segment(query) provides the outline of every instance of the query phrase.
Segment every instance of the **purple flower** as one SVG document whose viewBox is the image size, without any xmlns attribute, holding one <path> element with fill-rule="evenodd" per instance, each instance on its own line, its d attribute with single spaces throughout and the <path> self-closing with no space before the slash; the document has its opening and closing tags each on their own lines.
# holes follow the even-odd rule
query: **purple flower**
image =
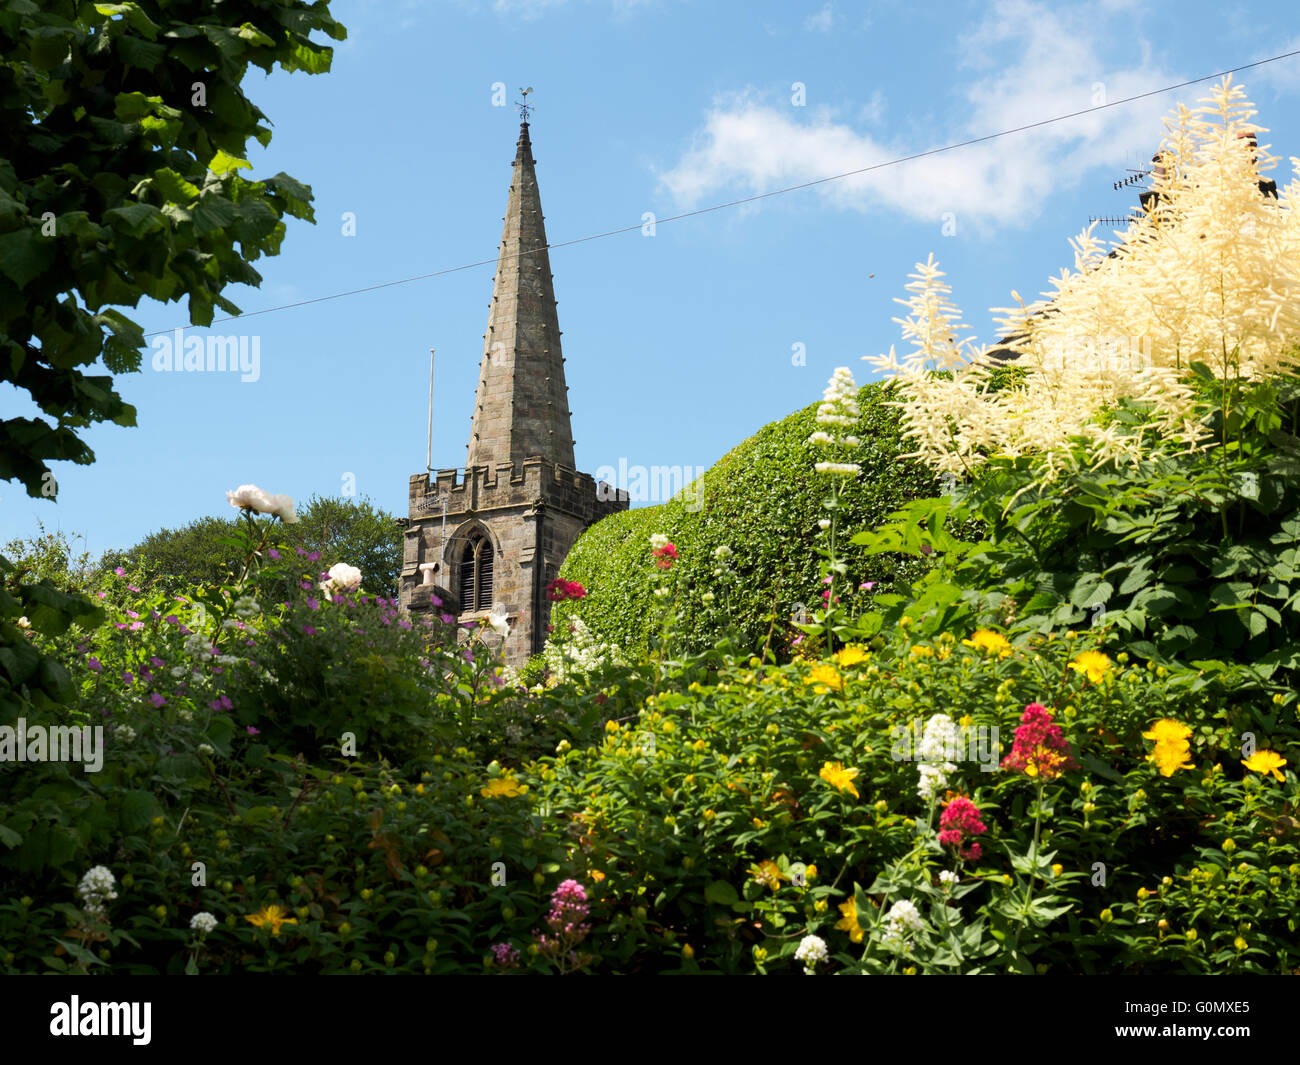
<svg viewBox="0 0 1300 1065">
<path fill-rule="evenodd" d="M 129 671 L 124 671 L 122 674 L 123 681 L 129 684 L 134 682 L 134 678 L 133 674 Z"/>
<path fill-rule="evenodd" d="M 514 969 L 519 968 L 521 959 L 521 952 L 509 942 L 502 942 L 494 945 L 490 948 L 494 964 L 498 967 L 505 969 Z"/>
<path fill-rule="evenodd" d="M 319 602 L 317 599 L 308 597 L 305 601 L 306 604 L 309 609 L 315 611 L 319 609 Z"/>
<path fill-rule="evenodd" d="M 344 597 L 339 594 L 335 594 L 332 598 L 332 602 L 337 605 L 344 603 Z"/>
<path fill-rule="evenodd" d="M 430 603 L 435 606 L 439 606 L 443 604 L 443 602 L 440 598 L 435 595 L 430 594 Z"/>
<path fill-rule="evenodd" d="M 155 708 L 160 708 L 165 705 L 167 701 L 164 696 L 158 693 L 153 693 L 149 696 L 149 700 Z"/>
<path fill-rule="evenodd" d="M 119 566 L 115 568 L 114 573 L 118 576 L 124 576 L 125 572 L 124 568 Z"/>
<path fill-rule="evenodd" d="M 454 623 L 456 619 L 453 615 L 444 613 L 445 614 L 440 615 L 440 619 L 443 623 L 450 624 Z"/>
<path fill-rule="evenodd" d="M 256 735 L 260 734 L 260 730 L 250 725 L 246 727 L 247 734 L 252 735 Z"/>
<path fill-rule="evenodd" d="M 281 555 L 279 551 L 273 548 L 268 549 L 268 555 L 271 559 L 276 560 L 280 559 Z"/>
<path fill-rule="evenodd" d="M 129 609 L 125 611 L 128 617 L 135 619 L 139 618 L 141 616 L 137 613 Z"/>
<path fill-rule="evenodd" d="M 150 671 L 142 669 L 139 675 L 141 680 L 147 682 L 152 680 L 152 674 Z"/>
<path fill-rule="evenodd" d="M 305 625 L 302 627 L 304 634 L 311 636 L 317 635 L 318 630 L 313 627 L 309 625 Z"/>
<path fill-rule="evenodd" d="M 170 614 L 164 618 L 165 623 L 175 625 L 179 625 L 179 619 L 176 615 Z"/>
<path fill-rule="evenodd" d="M 296 547 L 295 549 L 297 553 L 300 557 L 306 557 L 307 553 L 304 549 L 300 547 Z"/>
<path fill-rule="evenodd" d="M 463 654 L 465 659 L 468 664 L 473 664 L 473 658 L 471 650 L 468 647 L 464 649 Z"/>
<path fill-rule="evenodd" d="M 103 667 L 98 658 L 93 656 L 89 658 L 87 665 L 93 671 L 97 672 L 101 671 Z"/>
<path fill-rule="evenodd" d="M 165 664 L 164 660 L 156 656 L 152 656 L 150 660 L 151 665 L 157 668 L 162 668 Z"/>
<path fill-rule="evenodd" d="M 319 551 L 311 551 L 307 556 L 308 561 L 317 561 L 321 556 Z M 324 576 L 328 577 L 328 573 Z"/>
<path fill-rule="evenodd" d="M 402 618 L 398 620 L 398 627 L 404 630 L 409 630 L 413 627 L 411 623 L 408 619 Z"/>
<path fill-rule="evenodd" d="M 313 586 L 310 581 L 300 581 L 300 588 L 303 590 L 311 590 Z"/>
</svg>

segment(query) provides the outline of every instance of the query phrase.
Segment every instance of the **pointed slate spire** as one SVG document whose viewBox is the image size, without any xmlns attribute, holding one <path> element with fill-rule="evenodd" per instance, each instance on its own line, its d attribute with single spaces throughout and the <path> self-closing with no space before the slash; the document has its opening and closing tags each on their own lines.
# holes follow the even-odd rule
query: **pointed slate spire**
<svg viewBox="0 0 1300 1065">
<path fill-rule="evenodd" d="M 479 377 L 466 466 L 471 467 L 509 462 L 517 466 L 526 458 L 538 456 L 556 465 L 576 468 L 557 313 L 542 213 L 527 119 L 520 128 Z"/>
</svg>

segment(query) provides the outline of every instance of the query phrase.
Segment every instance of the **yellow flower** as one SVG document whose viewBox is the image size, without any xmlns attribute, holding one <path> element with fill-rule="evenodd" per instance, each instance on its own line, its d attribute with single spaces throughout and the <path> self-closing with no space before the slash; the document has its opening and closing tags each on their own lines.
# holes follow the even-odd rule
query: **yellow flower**
<svg viewBox="0 0 1300 1065">
<path fill-rule="evenodd" d="M 756 865 L 751 865 L 750 872 L 752 879 L 761 886 L 768 887 L 774 890 L 779 889 L 782 880 L 789 879 L 788 875 L 782 872 L 776 862 L 770 859 L 766 859 Z"/>
<path fill-rule="evenodd" d="M 1100 683 L 1112 665 L 1109 657 L 1103 653 L 1096 651 L 1084 651 L 1077 656 L 1069 663 L 1068 667 L 1086 675 L 1089 680 L 1094 684 Z"/>
<path fill-rule="evenodd" d="M 819 777 L 840 791 L 847 791 L 855 798 L 860 798 L 859 793 L 852 782 L 859 774 L 859 770 L 855 768 L 846 768 L 839 762 L 828 762 L 823 765 Z"/>
<path fill-rule="evenodd" d="M 869 657 L 868 652 L 856 645 L 848 645 L 832 656 L 835 662 L 842 667 L 852 666 L 864 661 Z"/>
<path fill-rule="evenodd" d="M 979 629 L 973 634 L 971 639 L 961 641 L 964 645 L 1004 658 L 1012 653 L 1012 646 L 1005 637 L 991 630 L 985 629 Z"/>
<path fill-rule="evenodd" d="M 1249 770 L 1263 774 L 1271 773 L 1280 782 L 1285 783 L 1285 777 L 1280 767 L 1287 765 L 1287 760 L 1274 751 L 1266 749 L 1260 749 L 1247 760 L 1242 760 L 1242 764 Z"/>
<path fill-rule="evenodd" d="M 842 678 L 833 665 L 822 663 L 813 666 L 813 667 L 805 681 L 806 684 L 815 684 L 821 686 L 816 690 L 819 694 L 828 689 L 838 690 L 842 689 Z"/>
<path fill-rule="evenodd" d="M 1173 719 L 1160 719 L 1153 724 L 1150 730 L 1142 734 L 1144 738 L 1159 742 L 1176 742 L 1186 740 L 1192 735 L 1192 730 L 1187 726 Z"/>
<path fill-rule="evenodd" d="M 837 907 L 843 917 L 834 925 L 836 929 L 848 932 L 852 942 L 859 943 L 864 940 L 864 933 L 858 921 L 855 900 L 850 899 Z"/>
<path fill-rule="evenodd" d="M 511 776 L 503 775 L 489 781 L 487 785 L 481 789 L 480 794 L 484 797 L 515 797 L 524 793 L 527 789 Z"/>
<path fill-rule="evenodd" d="M 915 645 L 910 650 L 910 654 L 915 657 L 933 657 L 935 653 L 933 648 L 923 645 Z"/>
<path fill-rule="evenodd" d="M 278 935 L 280 928 L 283 924 L 294 924 L 298 923 L 296 918 L 288 916 L 288 910 L 283 909 L 278 905 L 269 905 L 257 914 L 245 916 L 245 919 L 258 928 L 270 925 L 272 935 Z"/>
<path fill-rule="evenodd" d="M 1173 719 L 1160 719 L 1153 724 L 1150 730 L 1142 734 L 1144 738 L 1155 741 L 1155 747 L 1146 760 L 1154 762 L 1162 775 L 1168 777 L 1178 770 L 1192 767 L 1189 755 L 1189 741 L 1192 731 L 1189 727 Z"/>
</svg>

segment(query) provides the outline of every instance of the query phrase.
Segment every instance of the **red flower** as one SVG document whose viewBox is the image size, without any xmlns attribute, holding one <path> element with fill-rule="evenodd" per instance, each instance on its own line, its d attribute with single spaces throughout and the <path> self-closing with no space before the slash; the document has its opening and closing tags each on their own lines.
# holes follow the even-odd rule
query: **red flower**
<svg viewBox="0 0 1300 1065">
<path fill-rule="evenodd" d="M 678 554 L 675 545 L 669 542 L 652 552 L 655 561 L 655 565 L 662 570 L 667 570 L 671 568 L 674 562 L 678 560 Z"/>
<path fill-rule="evenodd" d="M 1053 779 L 1066 770 L 1077 768 L 1077 764 L 1069 754 L 1069 746 L 1059 725 L 1054 723 L 1052 714 L 1042 704 L 1032 703 L 1027 705 L 1015 733 L 1012 751 L 1002 762 L 1002 768 L 1023 772 L 1032 778 Z"/>
<path fill-rule="evenodd" d="M 585 588 L 578 582 L 572 582 L 557 577 L 547 585 L 546 592 L 548 600 L 555 602 L 570 600 L 578 600 L 584 598 L 587 593 Z"/>
<path fill-rule="evenodd" d="M 972 842 L 967 845 L 967 838 L 985 833 L 986 827 L 980 819 L 980 812 L 975 804 L 967 797 L 959 796 L 950 801 L 941 813 L 938 839 L 941 844 L 953 846 L 959 857 L 965 860 L 978 860 L 983 850 L 978 842 Z"/>
</svg>

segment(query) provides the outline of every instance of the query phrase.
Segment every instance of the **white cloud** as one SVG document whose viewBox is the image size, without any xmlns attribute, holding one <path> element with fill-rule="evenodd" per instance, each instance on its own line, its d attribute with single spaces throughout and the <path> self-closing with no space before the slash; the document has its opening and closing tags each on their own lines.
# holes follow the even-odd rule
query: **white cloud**
<svg viewBox="0 0 1300 1065">
<path fill-rule="evenodd" d="M 1113 27 L 1094 10 L 1065 11 L 1028 0 L 998 0 L 972 31 L 956 41 L 960 70 L 974 72 L 974 78 L 953 92 L 965 102 L 945 128 L 936 121 L 899 123 L 900 135 L 888 139 L 863 132 L 833 112 L 789 108 L 751 90 L 715 101 L 693 143 L 660 181 L 681 205 L 692 206 L 720 195 L 751 194 L 865 168 L 901 156 L 1079 111 L 1179 81 L 1181 77 L 1157 66 L 1145 45 L 1129 69 L 1109 68 L 1099 53 L 1113 38 Z M 1057 188 L 1121 174 L 1126 160 L 1148 160 L 1164 132 L 1160 121 L 1177 98 L 1172 93 L 1098 111 L 1032 130 L 821 185 L 816 194 L 838 208 L 866 211 L 885 209 L 936 222 L 947 211 L 980 229 L 1028 221 L 1037 213 L 1039 201 Z M 862 123 L 878 116 L 884 101 L 874 96 L 861 112 Z M 915 139 L 917 128 L 930 130 L 924 141 Z"/>
<path fill-rule="evenodd" d="M 1234 79 L 1244 84 L 1249 92 L 1252 85 L 1257 84 L 1265 86 L 1279 96 L 1292 95 L 1300 91 L 1300 56 L 1263 65 L 1235 75 Z M 1300 35 L 1284 43 L 1268 49 L 1255 58 L 1261 59 L 1294 51 L 1300 50 Z"/>
<path fill-rule="evenodd" d="M 817 12 L 807 17 L 804 22 L 804 30 L 811 32 L 828 33 L 832 27 L 834 20 L 832 5 L 828 2 Z"/>
</svg>

